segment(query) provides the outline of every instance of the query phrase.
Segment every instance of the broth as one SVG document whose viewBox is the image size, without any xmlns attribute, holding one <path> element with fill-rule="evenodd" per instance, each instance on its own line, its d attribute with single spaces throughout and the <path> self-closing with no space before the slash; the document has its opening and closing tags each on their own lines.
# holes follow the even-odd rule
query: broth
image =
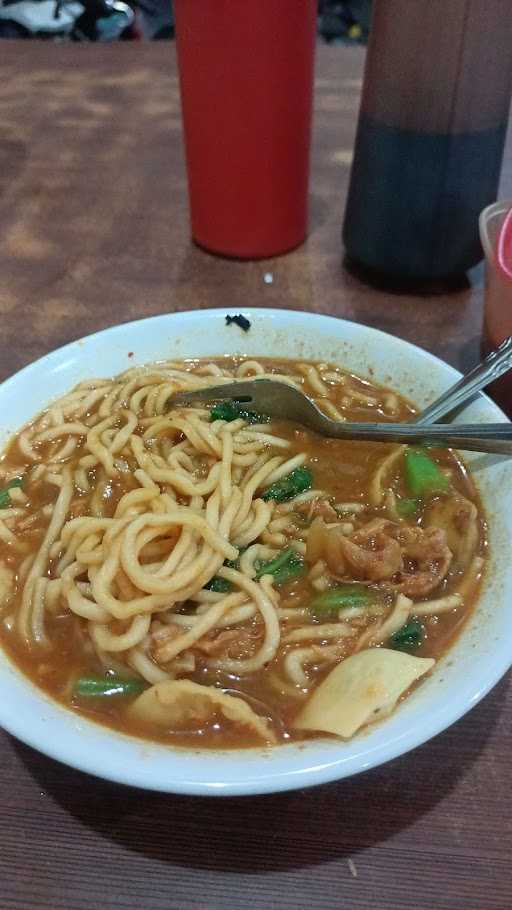
<svg viewBox="0 0 512 910">
<path fill-rule="evenodd" d="M 189 383 L 215 384 L 221 377 L 288 376 L 335 419 L 407 422 L 415 410 L 402 396 L 329 365 L 266 359 L 220 358 L 136 368 L 115 381 L 83 383 L 73 395 L 55 403 L 13 438 L 0 460 L 0 487 L 6 489 L 14 476 L 23 481 L 0 496 L 0 576 L 4 599 L 0 636 L 3 647 L 32 682 L 70 709 L 123 732 L 177 745 L 220 748 L 261 745 L 262 737 L 252 725 L 230 718 L 230 708 L 183 709 L 178 722 L 163 723 L 132 708 L 139 696 L 79 694 L 79 679 L 140 680 L 140 688 L 185 679 L 236 698 L 263 718 L 273 742 L 305 739 L 323 731 L 296 729 L 294 720 L 331 670 L 365 646 L 395 648 L 393 635 L 378 639 L 402 595 L 413 601 L 408 617 L 422 633 L 412 646 L 400 650 L 436 660 L 449 648 L 477 599 L 486 546 L 485 519 L 475 486 L 463 462 L 452 450 L 430 449 L 425 457 L 434 465 L 441 488 L 412 497 L 403 446 L 329 440 L 283 420 L 250 424 L 240 416 L 240 428 L 231 432 L 232 421 L 212 422 L 204 408 L 165 410 L 168 396 Z M 153 508 L 147 525 L 168 513 L 200 515 L 217 496 L 221 517 L 250 484 L 250 471 L 280 459 L 270 478 L 283 466 L 312 472 L 310 488 L 281 503 L 265 497 L 267 480 L 256 486 L 244 524 L 226 536 L 236 543 L 235 568 L 223 567 L 220 555 L 211 574 L 219 590 L 201 584 L 187 597 L 154 606 L 144 638 L 124 650 L 118 646 L 136 625 L 137 614 L 103 617 L 108 599 L 97 596 L 101 587 L 119 607 L 161 595 L 136 586 L 134 578 L 161 573 L 187 531 L 175 524 L 157 537 L 149 528 L 136 574 L 120 563 L 110 587 L 102 588 L 98 579 L 123 529 L 118 510 L 157 489 L 164 505 Z M 271 584 L 255 579 L 239 563 L 255 544 L 280 556 L 292 549 L 292 578 Z M 342 542 L 338 564 L 332 550 L 333 534 L 343 536 L 375 575 L 381 544 L 400 556 L 400 569 L 388 577 L 369 577 L 346 557 L 347 544 Z M 65 518 L 37 578 L 30 580 L 35 558 L 57 513 L 56 498 L 64 490 L 63 471 L 72 480 Z M 338 592 L 350 581 L 372 601 L 361 609 L 343 605 L 320 617 L 311 606 L 326 592 Z M 235 605 L 202 635 L 167 660 L 167 651 L 231 594 Z M 261 667 L 250 669 L 270 634 L 269 601 L 277 617 L 279 642 Z M 212 491 L 202 496 L 183 492 L 188 483 L 200 490 L 219 464 L 219 479 L 229 463 L 229 490 L 220 479 Z M 195 536 L 197 579 L 208 558 L 215 562 L 204 539 L 200 547 Z M 143 522 L 142 505 L 134 505 L 123 520 Z M 311 562 L 311 527 L 319 538 L 320 556 Z M 443 546 L 453 538 L 447 571 L 441 572 Z M 375 480 L 383 463 L 396 453 L 378 488 Z M 444 510 L 454 501 L 460 507 L 446 525 Z M 258 509 L 269 518 L 257 536 Z M 242 584 L 258 586 L 259 601 L 246 591 Z M 254 559 L 250 570 L 259 572 L 266 559 Z M 226 454 L 229 433 L 234 441 L 233 455 Z M 175 572 L 187 573 L 186 554 Z M 233 509 L 238 517 L 243 507 L 237 499 Z M 89 532 L 78 540 L 87 519 Z M 442 549 L 427 553 L 436 540 Z M 90 434 L 102 421 L 101 435 Z M 100 646 L 106 638 L 113 650 Z M 339 624 L 339 639 L 331 630 Z"/>
</svg>

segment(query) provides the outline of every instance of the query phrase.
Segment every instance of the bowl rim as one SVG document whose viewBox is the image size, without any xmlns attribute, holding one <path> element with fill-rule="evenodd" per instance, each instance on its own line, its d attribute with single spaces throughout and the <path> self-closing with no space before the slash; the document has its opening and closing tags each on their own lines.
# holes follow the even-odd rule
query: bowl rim
<svg viewBox="0 0 512 910">
<path fill-rule="evenodd" d="M 512 664 L 512 640 L 509 646 L 504 643 L 491 668 L 468 684 L 463 699 L 441 705 L 438 712 L 424 719 L 424 723 L 404 732 L 394 728 L 393 717 L 372 728 L 385 726 L 390 729 L 390 737 L 381 744 L 364 749 L 364 736 L 357 739 L 363 746 L 358 767 L 354 767 L 354 760 L 342 757 L 344 743 L 330 743 L 327 753 L 321 747 L 322 739 L 310 741 L 320 746 L 303 749 L 290 744 L 269 749 L 219 750 L 193 750 L 163 746 L 112 730 L 82 716 L 77 719 L 73 712 L 54 700 L 22 674 L 6 652 L 1 649 L 0 671 L 7 668 L 41 706 L 46 705 L 52 715 L 61 714 L 62 729 L 69 728 L 63 740 L 46 738 L 44 711 L 40 723 L 32 730 L 27 728 L 23 713 L 12 710 L 0 701 L 0 725 L 21 741 L 50 757 L 86 773 L 119 783 L 146 789 L 185 795 L 241 796 L 271 793 L 327 783 L 371 769 L 416 748 L 454 723 L 481 700 L 496 684 Z M 399 343 L 408 355 L 420 354 L 425 362 L 430 361 L 455 380 L 463 374 L 432 353 L 410 342 L 378 329 L 333 316 L 304 311 L 261 307 L 228 307 L 173 312 L 117 324 L 70 342 L 37 359 L 0 383 L 0 396 L 10 393 L 22 379 L 37 376 L 40 370 L 53 367 L 65 361 L 68 355 L 76 355 L 77 344 L 90 354 L 90 347 L 98 340 L 115 340 L 126 332 L 137 331 L 143 323 L 148 329 L 165 323 L 222 317 L 242 312 L 248 318 L 286 318 L 328 327 L 334 323 L 393 344 Z M 220 756 L 231 769 L 235 758 L 241 772 L 236 780 L 218 780 L 219 771 L 206 771 L 202 779 L 187 775 L 187 767 L 182 768 L 183 776 L 151 781 L 143 769 L 149 767 L 145 761 L 132 768 L 108 762 L 106 766 L 99 765 L 97 753 L 79 749 L 82 732 L 90 733 L 92 727 L 97 739 L 123 752 L 125 744 L 142 759 L 147 752 L 169 753 L 185 766 L 192 751 L 204 760 L 205 767 L 216 764 L 207 760 L 212 756 Z M 293 767 L 272 770 L 272 753 L 295 754 Z M 506 417 L 488 397 L 480 393 L 487 412 L 486 419 L 507 421 Z M 301 766 L 298 756 L 309 752 L 308 764 Z M 405 704 L 413 702 L 413 695 Z"/>
</svg>

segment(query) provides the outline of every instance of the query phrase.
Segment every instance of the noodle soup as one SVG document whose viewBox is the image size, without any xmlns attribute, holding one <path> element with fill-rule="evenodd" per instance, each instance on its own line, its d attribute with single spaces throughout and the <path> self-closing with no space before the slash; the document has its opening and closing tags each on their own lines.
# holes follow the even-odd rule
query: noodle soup
<svg viewBox="0 0 512 910">
<path fill-rule="evenodd" d="M 171 408 L 168 401 L 175 392 L 266 375 L 297 385 L 334 419 L 408 421 L 415 411 L 401 396 L 328 364 L 226 357 L 218 360 L 160 363 L 130 370 L 112 380 L 84 381 L 15 436 L 0 461 L 0 636 L 5 649 L 36 684 L 73 710 L 128 733 L 175 744 L 224 748 L 279 743 L 328 733 L 345 739 L 390 712 L 450 645 L 475 602 L 485 561 L 485 525 L 477 493 L 464 465 L 453 451 L 324 439 L 284 420 L 270 420 L 228 402 L 207 407 Z"/>
</svg>

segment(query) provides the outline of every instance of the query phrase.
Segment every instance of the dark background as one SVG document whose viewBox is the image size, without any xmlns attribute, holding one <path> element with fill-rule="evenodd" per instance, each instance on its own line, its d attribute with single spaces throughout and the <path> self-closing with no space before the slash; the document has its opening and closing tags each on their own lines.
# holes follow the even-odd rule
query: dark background
<svg viewBox="0 0 512 910">
<path fill-rule="evenodd" d="M 172 0 L 91 0 L 80 0 L 85 9 L 71 33 L 59 32 L 58 40 L 91 41 L 102 41 L 144 39 L 172 39 L 174 35 L 174 23 Z M 318 34 L 324 42 L 343 44 L 366 43 L 370 24 L 372 0 L 318 0 Z M 37 16 L 37 6 L 42 0 L 23 0 L 24 14 L 21 21 L 18 12 L 21 0 L 0 0 L 0 13 L 7 18 L 0 18 L 0 38 L 30 38 L 36 36 L 41 39 L 50 39 L 50 31 L 42 28 Z M 69 0 L 55 0 L 56 16 Z M 249 3 L 258 0 L 240 0 Z M 131 16 L 130 7 L 136 17 Z"/>
</svg>

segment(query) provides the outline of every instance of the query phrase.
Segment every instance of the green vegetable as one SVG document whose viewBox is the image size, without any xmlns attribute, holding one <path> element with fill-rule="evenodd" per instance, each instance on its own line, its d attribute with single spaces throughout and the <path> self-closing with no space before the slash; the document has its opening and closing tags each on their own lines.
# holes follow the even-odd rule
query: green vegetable
<svg viewBox="0 0 512 910">
<path fill-rule="evenodd" d="M 421 644 L 424 638 L 424 626 L 417 620 L 412 620 L 407 623 L 392 636 L 390 640 L 392 647 L 398 650 L 405 651 L 418 648 Z"/>
<path fill-rule="evenodd" d="M 9 494 L 9 490 L 17 487 L 21 488 L 23 483 L 23 477 L 18 477 L 12 479 L 7 485 L 4 489 L 0 490 L 0 509 L 7 508 L 11 507 L 11 498 Z"/>
<path fill-rule="evenodd" d="M 313 475 L 310 469 L 306 467 L 299 467 L 284 477 L 273 484 L 263 493 L 262 497 L 264 501 L 274 500 L 278 502 L 283 502 L 293 498 L 303 492 L 311 488 L 313 483 Z"/>
<path fill-rule="evenodd" d="M 417 499 L 409 498 L 403 498 L 396 501 L 396 510 L 399 515 L 404 518 L 411 517 L 415 515 L 419 511 L 420 503 Z"/>
<path fill-rule="evenodd" d="M 109 676 L 86 676 L 78 678 L 74 684 L 73 694 L 81 697 L 88 698 L 120 696 L 133 696 L 138 695 L 147 688 L 147 684 L 142 680 L 134 678 L 124 679 L 114 675 Z"/>
<path fill-rule="evenodd" d="M 211 580 L 204 585 L 204 588 L 213 592 L 218 593 L 226 593 L 231 591 L 232 587 L 231 583 L 227 580 L 223 578 L 218 576 L 214 576 Z"/>
<path fill-rule="evenodd" d="M 271 560 L 259 563 L 255 577 L 259 578 L 266 574 L 272 575 L 274 579 L 274 583 L 280 585 L 290 581 L 300 576 L 304 570 L 304 561 L 302 557 L 294 548 L 290 547 Z"/>
<path fill-rule="evenodd" d="M 407 448 L 404 453 L 406 478 L 409 490 L 413 497 L 420 497 L 430 493 L 446 491 L 449 487 L 449 480 L 442 472 L 438 466 L 423 450 L 416 448 Z"/>
<path fill-rule="evenodd" d="M 210 590 L 216 593 L 226 593 L 232 590 L 232 584 L 228 580 L 218 576 L 214 576 L 211 580 L 204 585 L 205 589 Z M 240 564 L 240 557 L 247 547 L 240 547 L 238 555 L 234 560 L 225 560 L 224 565 L 229 568 L 239 570 Z"/>
<path fill-rule="evenodd" d="M 223 420 L 227 422 L 242 418 L 247 422 L 251 424 L 269 422 L 270 418 L 266 415 L 262 415 L 244 408 L 239 402 L 227 400 L 216 404 L 211 408 L 210 415 L 210 419 L 212 422 L 216 420 Z"/>
<path fill-rule="evenodd" d="M 310 603 L 308 608 L 318 618 L 322 618 L 340 610 L 351 607 L 369 606 L 376 599 L 374 594 L 366 585 L 355 583 L 347 583 L 328 589 L 315 597 Z"/>
</svg>

